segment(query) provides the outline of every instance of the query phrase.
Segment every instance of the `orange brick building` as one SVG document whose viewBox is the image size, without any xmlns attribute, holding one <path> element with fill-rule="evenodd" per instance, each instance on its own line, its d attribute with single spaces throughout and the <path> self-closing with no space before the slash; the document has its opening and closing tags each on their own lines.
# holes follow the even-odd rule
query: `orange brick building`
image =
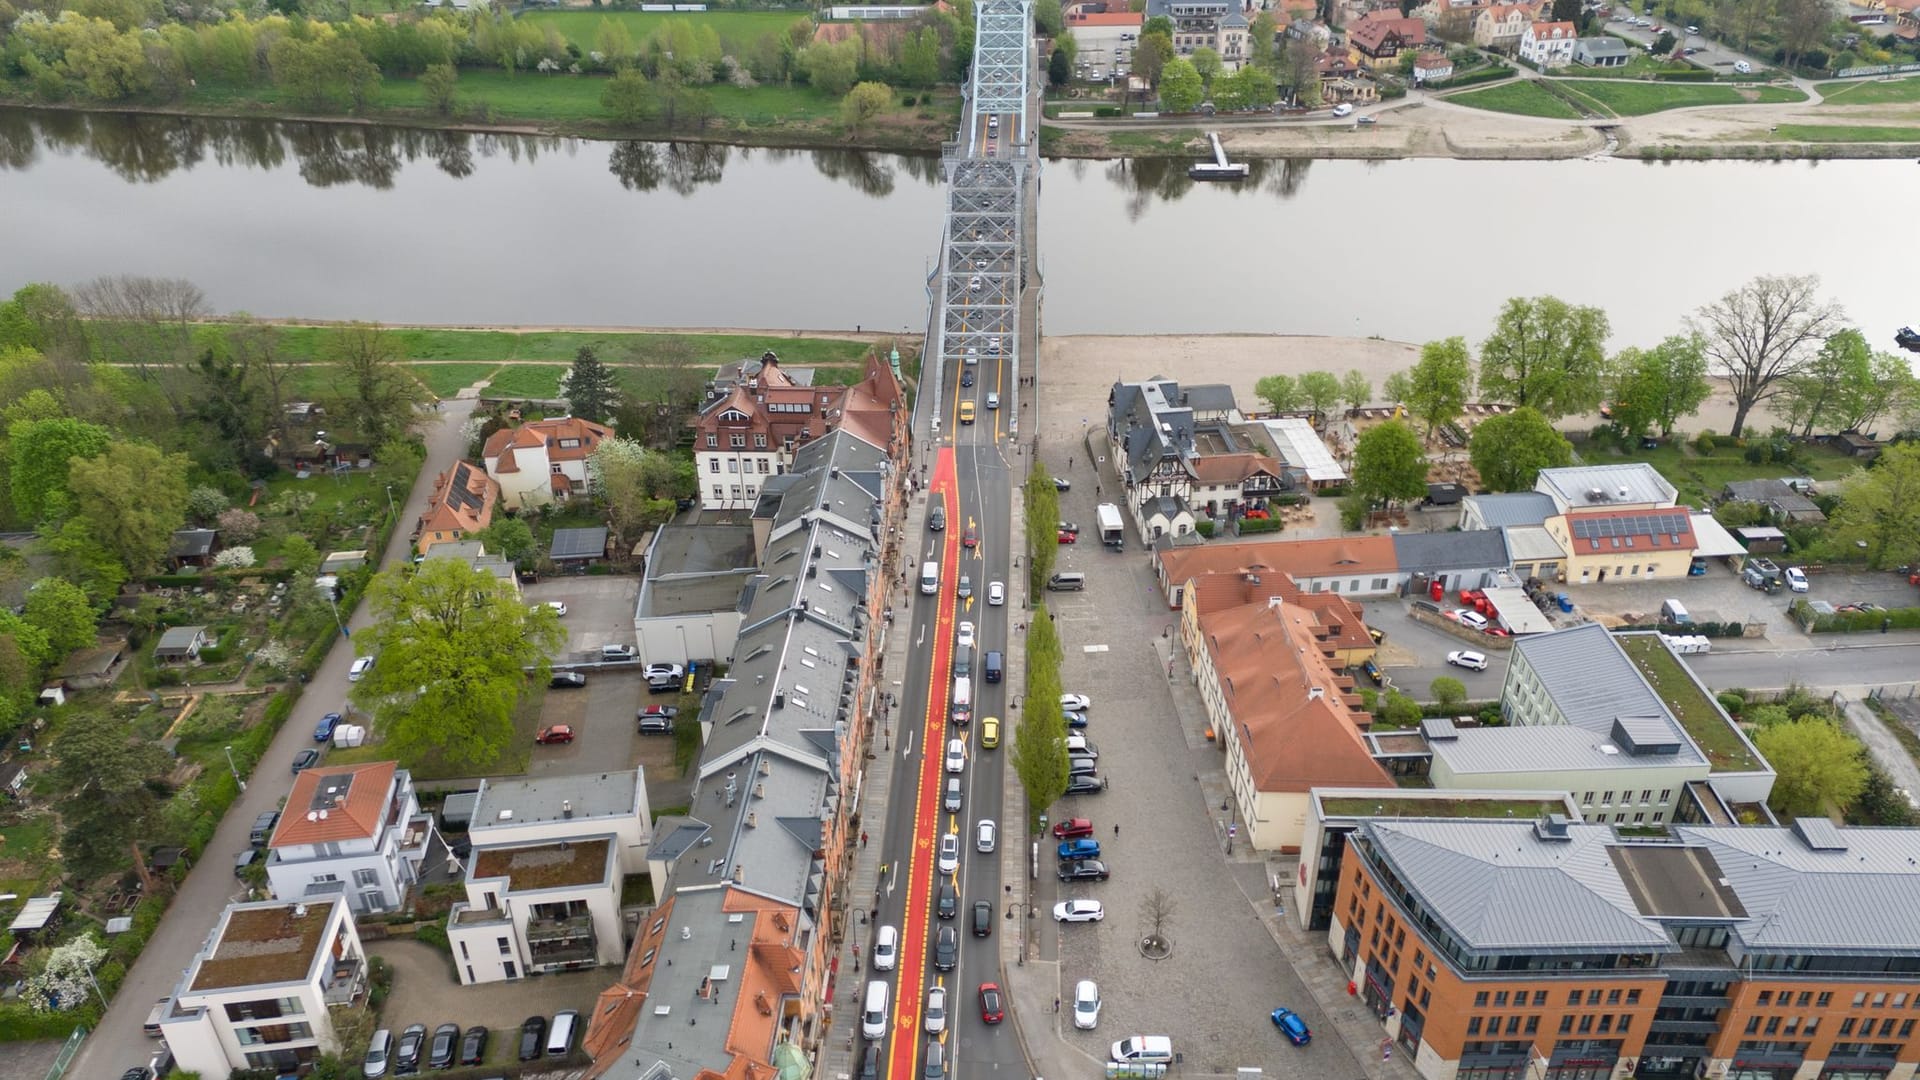
<svg viewBox="0 0 1920 1080">
<path fill-rule="evenodd" d="M 1375 819 L 1350 837 L 1327 944 L 1350 974 L 1350 989 L 1381 1019 L 1386 1036 L 1431 1080 L 1601 1080 L 1611 1077 L 1735 1080 L 1911 1080 L 1920 1053 L 1920 829 L 1835 828 L 1820 818 L 1785 827 L 1677 827 L 1676 842 L 1623 841 L 1607 826 L 1543 821 Z"/>
</svg>

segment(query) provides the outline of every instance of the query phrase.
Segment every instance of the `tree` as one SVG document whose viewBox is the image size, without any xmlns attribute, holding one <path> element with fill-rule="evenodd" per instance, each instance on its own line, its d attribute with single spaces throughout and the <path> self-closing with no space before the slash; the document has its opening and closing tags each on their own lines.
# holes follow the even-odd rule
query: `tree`
<svg viewBox="0 0 1920 1080">
<path fill-rule="evenodd" d="M 1398 404 L 1405 404 L 1413 394 L 1412 378 L 1407 370 L 1391 372 L 1382 384 L 1381 391 L 1384 400 Z"/>
<path fill-rule="evenodd" d="M 1554 296 L 1511 299 L 1505 304 L 1488 339 L 1482 345 L 1480 386 L 1483 397 L 1534 407 L 1550 419 L 1591 410 L 1600 404 L 1605 366 L 1604 343 L 1611 329 L 1601 309 L 1570 305 Z"/>
<path fill-rule="evenodd" d="M 207 485 L 197 485 L 188 491 L 186 509 L 190 517 L 201 524 L 211 525 L 217 517 L 231 507 L 231 501 L 225 493 L 218 488 Z"/>
<path fill-rule="evenodd" d="M 1178 903 L 1174 896 L 1161 886 L 1155 885 L 1142 899 L 1139 908 L 1143 939 L 1150 949 L 1164 950 L 1167 943 L 1167 929 L 1178 909 Z"/>
<path fill-rule="evenodd" d="M 1026 702 L 1034 703 L 1023 709 L 1013 736 L 1011 759 L 1027 795 L 1029 831 L 1038 828 L 1038 816 L 1064 794 L 1069 774 L 1065 742 L 1066 726 L 1057 702 L 1062 689 L 1059 678 L 1060 644 L 1045 604 L 1035 607 L 1027 636 Z"/>
<path fill-rule="evenodd" d="M 1317 44 L 1308 37 L 1289 39 L 1284 51 L 1280 78 L 1288 87 L 1293 103 L 1304 108 L 1313 108 L 1321 103 L 1321 92 L 1317 66 L 1320 50 Z"/>
<path fill-rule="evenodd" d="M 891 104 L 893 92 L 889 86 L 879 82 L 867 81 L 857 84 L 847 92 L 841 103 L 842 118 L 849 130 L 856 133 L 863 130 L 868 121 L 882 112 Z"/>
<path fill-rule="evenodd" d="M 1467 689 L 1462 681 L 1452 676 L 1442 676 L 1434 678 L 1430 685 L 1430 695 L 1441 708 L 1451 710 L 1456 709 L 1467 700 Z"/>
<path fill-rule="evenodd" d="M 1403 692 L 1391 689 L 1387 694 L 1381 709 L 1382 718 L 1393 727 L 1401 728 L 1414 726 L 1419 723 L 1423 716 L 1423 711 L 1418 702 Z"/>
<path fill-rule="evenodd" d="M 1428 464 L 1417 436 L 1404 422 L 1393 420 L 1375 426 L 1361 435 L 1356 443 L 1351 488 L 1377 504 L 1417 499 L 1425 495 Z"/>
<path fill-rule="evenodd" d="M 377 713 L 386 732 L 388 750 L 404 763 L 414 764 L 430 756 L 457 770 L 456 775 L 476 775 L 496 763 L 514 740 L 513 714 L 530 680 L 546 681 L 551 656 L 567 642 L 554 611 L 545 605 L 524 605 L 511 585 L 460 560 L 430 558 L 416 567 L 398 566 L 373 577 L 366 596 L 375 623 L 355 634 L 356 651 L 380 659 L 350 691 L 351 699 L 364 710 Z"/>
<path fill-rule="evenodd" d="M 560 380 L 559 393 L 571 415 L 598 423 L 606 423 L 619 407 L 620 393 L 615 376 L 590 347 L 582 346 L 577 352 L 572 366 Z"/>
<path fill-rule="evenodd" d="M 636 49 L 631 33 L 624 22 L 602 16 L 596 29 L 594 52 L 598 54 L 601 62 L 615 71 L 624 70 L 633 65 Z"/>
<path fill-rule="evenodd" d="M 191 413 L 217 436 L 195 447 L 204 466 L 214 472 L 243 466 L 256 475 L 271 472 L 271 464 L 262 450 L 272 418 L 264 414 L 256 401 L 257 380 L 251 378 L 243 359 L 230 355 L 223 340 L 218 348 L 204 348 L 191 370 L 196 378 Z"/>
<path fill-rule="evenodd" d="M 102 454 L 112 442 L 112 433 L 105 427 L 70 418 L 16 421 L 9 427 L 6 448 L 10 489 L 13 506 L 23 522 L 34 523 L 66 514 L 70 508 L 71 492 L 69 480 L 72 463 Z"/>
<path fill-rule="evenodd" d="M 1816 715 L 1763 727 L 1753 735 L 1753 742 L 1777 772 L 1769 803 L 1776 811 L 1793 817 L 1822 815 L 1828 806 L 1843 810 L 1851 804 L 1866 786 L 1867 770 L 1859 741 L 1831 721 Z"/>
<path fill-rule="evenodd" d="M 1310 371 L 1299 376 L 1298 383 L 1300 393 L 1323 425 L 1340 401 L 1342 392 L 1339 378 L 1326 371 Z"/>
<path fill-rule="evenodd" d="M 643 73 L 632 67 L 618 72 L 608 81 L 601 94 L 600 102 L 621 124 L 638 125 L 654 113 L 656 103 L 653 88 Z"/>
<path fill-rule="evenodd" d="M 154 571 L 170 545 L 171 535 L 185 522 L 188 493 L 186 478 L 190 463 L 185 454 L 166 454 L 148 444 L 119 442 L 95 458 L 74 462 L 69 475 L 77 517 L 86 523 L 93 537 L 135 576 Z"/>
<path fill-rule="evenodd" d="M 1370 403 L 1373 395 L 1372 383 L 1362 371 L 1354 369 L 1348 371 L 1341 379 L 1341 400 L 1351 409 L 1358 409 Z"/>
<path fill-rule="evenodd" d="M 293 580 L 297 581 L 312 576 L 320 564 L 320 553 L 310 540 L 303 535 L 295 533 L 284 540 L 281 546 L 281 561 L 292 572 Z"/>
<path fill-rule="evenodd" d="M 906 35 L 902 43 L 897 70 L 900 80 L 906 85 L 918 87 L 931 87 L 940 79 L 941 40 L 938 30 L 928 25 L 913 33 Z"/>
<path fill-rule="evenodd" d="M 77 649 L 92 647 L 95 643 L 98 621 L 93 603 L 79 587 L 59 577 L 45 577 L 32 584 L 27 593 L 22 619 L 45 635 L 50 659 L 61 657 Z"/>
<path fill-rule="evenodd" d="M 1048 72 L 1049 83 L 1055 87 L 1065 86 L 1070 80 L 1072 71 L 1071 62 L 1066 49 L 1056 44 L 1049 59 Z"/>
<path fill-rule="evenodd" d="M 261 519 L 253 512 L 238 508 L 233 508 L 219 514 L 215 522 L 217 529 L 228 542 L 249 542 L 259 537 L 262 527 Z"/>
<path fill-rule="evenodd" d="M 1405 403 L 1410 414 L 1426 422 L 1429 437 L 1436 428 L 1450 423 L 1461 415 L 1473 390 L 1472 360 L 1464 338 L 1456 336 L 1445 340 L 1428 342 L 1422 346 L 1421 356 L 1409 373 Z"/>
<path fill-rule="evenodd" d="M 1298 381 L 1292 375 L 1276 374 L 1259 379 L 1255 385 L 1255 395 L 1266 403 L 1273 413 L 1285 413 L 1298 411 L 1301 407 L 1303 397 Z"/>
<path fill-rule="evenodd" d="M 1157 85 L 1167 64 L 1177 55 L 1169 33 L 1148 31 L 1140 37 L 1132 54 L 1131 69 L 1133 75 L 1146 81 L 1149 86 Z"/>
<path fill-rule="evenodd" d="M 374 447 L 410 435 L 416 420 L 416 407 L 427 398 L 425 388 L 399 363 L 398 347 L 391 334 L 378 324 L 355 322 L 337 330 L 328 340 L 322 352 L 328 361 L 340 367 L 347 394 L 341 406 L 363 443 Z"/>
<path fill-rule="evenodd" d="M 23 996 L 35 1011 L 63 1011 L 84 1006 L 92 994 L 95 983 L 94 971 L 108 956 L 108 949 L 88 930 L 48 951 L 43 969 L 27 980 Z"/>
<path fill-rule="evenodd" d="M 1169 112 L 1183 113 L 1193 111 L 1203 99 L 1205 91 L 1201 77 L 1191 62 L 1186 58 L 1176 56 L 1165 63 L 1159 81 L 1159 90 L 1162 103 Z"/>
<path fill-rule="evenodd" d="M 1547 419 L 1531 406 L 1522 406 L 1504 414 L 1488 417 L 1475 426 L 1470 443 L 1470 458 L 1483 483 L 1494 492 L 1531 490 L 1540 469 L 1564 467 L 1572 463 L 1572 445 Z"/>
<path fill-rule="evenodd" d="M 1625 348 L 1612 362 L 1612 420 L 1627 437 L 1636 439 L 1654 428 L 1664 437 L 1670 437 L 1678 418 L 1695 413 L 1712 392 L 1706 377 L 1707 363 L 1702 339 L 1696 334 L 1670 336 L 1652 349 Z"/>
<path fill-rule="evenodd" d="M 497 554 L 514 563 L 519 563 L 535 554 L 537 545 L 532 529 L 525 520 L 517 517 L 496 516 L 490 524 L 476 535 L 487 551 Z"/>
<path fill-rule="evenodd" d="M 1920 561 L 1920 442 L 1889 445 L 1870 468 L 1856 472 L 1844 487 L 1832 520 L 1832 535 L 1845 543 L 1865 542 L 1869 565 L 1876 570 Z"/>
<path fill-rule="evenodd" d="M 52 746 L 54 789 L 68 793 L 58 807 L 64 828 L 61 844 L 62 859 L 69 873 L 88 878 L 122 864 L 129 845 L 145 833 L 160 800 L 150 782 L 166 773 L 172 761 L 156 743 L 130 738 L 122 724 L 63 724 Z"/>
<path fill-rule="evenodd" d="M 1223 111 L 1236 111 L 1268 108 L 1277 97 L 1273 76 L 1268 69 L 1247 64 L 1230 74 L 1212 81 L 1212 93 L 1215 104 Z"/>
<path fill-rule="evenodd" d="M 1213 87 L 1215 80 L 1224 70 L 1224 64 L 1219 54 L 1211 48 L 1203 46 L 1194 50 L 1190 58 L 1192 66 L 1200 77 L 1205 87 L 1209 90 Z"/>
<path fill-rule="evenodd" d="M 1652 54 L 1664 56 L 1670 54 L 1677 43 L 1677 39 L 1671 31 L 1662 31 L 1660 35 L 1655 39 L 1650 50 Z"/>
<path fill-rule="evenodd" d="M 690 493 L 691 478 L 683 475 L 673 458 L 625 437 L 603 440 L 588 458 L 587 466 L 592 494 L 606 505 L 616 548 L 625 551 L 637 542 L 643 532 L 672 518 L 677 496 Z"/>
<path fill-rule="evenodd" d="M 427 67 L 417 79 L 425 100 L 433 110 L 443 116 L 452 115 L 456 106 L 458 72 L 452 64 L 434 64 Z"/>
<path fill-rule="evenodd" d="M 1762 275 L 1701 308 L 1689 324 L 1703 338 L 1713 372 L 1729 380 L 1737 406 L 1730 435 L 1741 436 L 1751 409 L 1779 391 L 1782 379 L 1797 375 L 1812 360 L 1817 344 L 1841 327 L 1844 314 L 1839 305 L 1822 302 L 1817 295 L 1821 282 L 1817 275 Z"/>
<path fill-rule="evenodd" d="M 1059 520 L 1059 495 L 1050 475 L 1036 456 L 1023 487 L 1024 514 L 1029 541 L 1030 587 L 1035 593 L 1042 589 L 1057 559 L 1058 545 L 1044 541 L 1044 537 L 1054 535 L 1054 526 Z"/>
<path fill-rule="evenodd" d="M 842 41 L 831 43 L 818 43 L 808 46 L 803 56 L 804 66 L 809 83 L 822 92 L 835 97 L 843 95 L 852 88 L 857 78 L 862 41 L 855 36 Z"/>
<path fill-rule="evenodd" d="M 1142 35 L 1157 34 L 1167 36 L 1170 40 L 1175 30 L 1175 26 L 1170 16 L 1162 15 L 1155 15 L 1144 20 L 1142 28 Z"/>
<path fill-rule="evenodd" d="M 1270 74 L 1276 70 L 1279 60 L 1277 42 L 1279 33 L 1277 19 L 1272 11 L 1264 9 L 1256 13 L 1250 23 L 1248 43 L 1249 59 L 1247 66 L 1254 67 Z"/>
<path fill-rule="evenodd" d="M 1803 437 L 1811 437 L 1816 427 L 1830 431 L 1860 431 L 1888 412 L 1898 410 L 1912 394 L 1914 379 L 1906 363 L 1897 357 L 1875 353 L 1859 330 L 1848 328 L 1828 337 L 1812 360 L 1801 371 L 1782 380 L 1778 398 L 1787 426 L 1800 428 Z"/>
<path fill-rule="evenodd" d="M 213 558 L 213 566 L 219 569 L 232 570 L 252 568 L 257 562 L 257 557 L 252 547 L 242 545 L 238 545 L 222 549 Z"/>
</svg>

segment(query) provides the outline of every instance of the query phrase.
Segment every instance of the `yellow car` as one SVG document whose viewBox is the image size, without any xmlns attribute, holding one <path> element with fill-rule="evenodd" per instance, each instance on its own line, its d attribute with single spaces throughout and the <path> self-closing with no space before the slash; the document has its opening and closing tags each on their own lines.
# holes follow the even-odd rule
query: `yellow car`
<svg viewBox="0 0 1920 1080">
<path fill-rule="evenodd" d="M 974 402 L 970 400 L 964 400 L 960 402 L 959 413 L 959 419 L 962 424 L 973 424 L 975 420 L 975 409 Z"/>
<path fill-rule="evenodd" d="M 992 749 L 998 747 L 999 737 L 999 719 L 990 716 L 982 719 L 979 730 L 980 734 L 981 746 L 986 749 Z"/>
</svg>

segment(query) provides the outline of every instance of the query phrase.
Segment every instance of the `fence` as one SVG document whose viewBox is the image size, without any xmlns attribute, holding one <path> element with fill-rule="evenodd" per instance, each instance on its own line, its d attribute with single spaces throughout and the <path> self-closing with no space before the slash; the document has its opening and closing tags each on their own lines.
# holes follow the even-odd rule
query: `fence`
<svg viewBox="0 0 1920 1080">
<path fill-rule="evenodd" d="M 62 1080 L 84 1042 L 89 1030 L 83 1026 L 77 1026 L 69 1036 L 49 1070 L 45 1080 Z"/>
</svg>

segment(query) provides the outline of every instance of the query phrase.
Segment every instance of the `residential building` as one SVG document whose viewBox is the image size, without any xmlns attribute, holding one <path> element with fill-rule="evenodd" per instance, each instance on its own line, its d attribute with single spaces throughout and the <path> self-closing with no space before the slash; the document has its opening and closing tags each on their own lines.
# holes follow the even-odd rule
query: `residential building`
<svg viewBox="0 0 1920 1080">
<path fill-rule="evenodd" d="M 1125 504 L 1142 536 L 1150 542 L 1162 536 L 1181 536 L 1190 532 L 1201 514 L 1223 521 L 1292 487 L 1280 462 L 1263 451 L 1253 435 L 1242 428 L 1231 388 L 1220 384 L 1188 386 L 1157 376 L 1141 383 L 1116 382 L 1110 392 L 1107 425 L 1109 444 L 1125 487 Z"/>
<path fill-rule="evenodd" d="M 1386 1034 L 1424 1078 L 1535 1077 L 1552 1080 L 1629 1075 L 1652 1078 L 1737 1077 L 1743 1080 L 1911 1076 L 1920 1060 L 1910 972 L 1920 966 L 1920 829 L 1837 828 L 1821 817 L 1804 818 L 1791 827 L 1680 826 L 1668 842 L 1625 841 L 1611 828 L 1547 816 L 1533 821 L 1366 819 L 1348 836 L 1326 941 Z"/>
<path fill-rule="evenodd" d="M 1692 515 L 1683 507 L 1661 509 L 1599 510 L 1568 514 L 1548 520 L 1547 527 L 1555 542 L 1567 551 L 1566 579 L 1581 583 L 1604 583 L 1611 577 L 1616 583 L 1651 578 L 1685 579 L 1691 565 L 1696 545 Z"/>
<path fill-rule="evenodd" d="M 451 559 L 465 563 L 469 568 L 488 575 L 507 586 L 516 597 L 522 595 L 523 590 L 515 566 L 502 555 L 487 552 L 483 542 L 476 540 L 445 541 L 433 546 L 427 557 L 434 559 Z"/>
<path fill-rule="evenodd" d="M 671 522 L 653 532 L 647 546 L 634 619 L 641 662 L 709 662 L 733 655 L 740 626 L 742 593 L 760 574 L 752 524 L 685 523 Z M 785 477 L 775 477 L 764 492 L 771 492 Z"/>
<path fill-rule="evenodd" d="M 437 477 L 426 511 L 421 515 L 414 536 L 417 551 L 423 555 L 435 544 L 462 540 L 488 527 L 501 494 L 500 485 L 482 467 L 466 461 L 459 461 Z"/>
<path fill-rule="evenodd" d="M 176 666 L 197 663 L 203 649 L 212 647 L 214 642 L 205 625 L 170 627 L 163 632 L 154 649 L 154 659 L 159 665 Z"/>
<path fill-rule="evenodd" d="M 1170 19 L 1174 25 L 1173 44 L 1177 55 L 1191 56 L 1195 50 L 1203 47 L 1214 50 L 1222 59 L 1227 70 L 1234 70 L 1248 58 L 1248 20 L 1239 0 L 1147 0 L 1146 19 L 1165 16 Z"/>
<path fill-rule="evenodd" d="M 358 1001 L 367 987 L 365 955 L 345 898 L 333 895 L 302 902 L 280 900 L 228 905 L 168 999 L 161 1020 L 161 1034 L 179 1069 L 207 1077 L 225 1076 L 236 1070 L 269 1069 L 284 1073 L 302 1070 L 322 1054 L 336 1054 L 343 1050 L 328 1007 Z"/>
<path fill-rule="evenodd" d="M 1573 22 L 1547 22 L 1537 21 L 1529 24 L 1521 36 L 1518 49 L 1518 58 L 1543 70 L 1567 66 L 1572 60 L 1578 32 Z"/>
<path fill-rule="evenodd" d="M 1311 540 L 1261 540 L 1210 543 L 1191 547 L 1166 547 L 1155 551 L 1156 565 L 1169 608 L 1180 608 L 1184 582 L 1202 574 L 1246 570 L 1257 573 L 1265 569 L 1286 573 L 1304 593 L 1330 592 L 1353 596 L 1395 596 L 1407 580 L 1398 563 L 1394 539 L 1388 536 L 1359 535 Z"/>
<path fill-rule="evenodd" d="M 1434 83 L 1451 77 L 1454 72 L 1454 64 L 1443 52 L 1422 52 L 1416 58 L 1411 72 L 1416 83 Z"/>
<path fill-rule="evenodd" d="M 360 765 L 311 768 L 298 773 L 267 847 L 266 871 L 273 894 L 283 900 L 315 900 L 340 894 L 357 916 L 399 909 L 416 882 L 436 833 L 431 815 L 420 812 L 409 772 L 387 761 Z"/>
<path fill-rule="evenodd" d="M 1573 55 L 1573 62 L 1582 66 L 1604 68 L 1625 66 L 1633 55 L 1626 43 L 1615 37 L 1601 36 L 1578 38 Z"/>
<path fill-rule="evenodd" d="M 543 505 L 590 491 L 587 460 L 602 441 L 613 437 L 613 430 L 604 425 L 575 417 L 559 417 L 534 421 L 494 432 L 484 443 L 482 457 L 488 474 L 500 485 L 501 497 L 514 507 L 527 508 Z"/>
<path fill-rule="evenodd" d="M 1426 25 L 1423 19 L 1400 16 L 1397 7 L 1370 12 L 1346 27 L 1349 46 L 1356 55 L 1356 62 L 1370 70 L 1386 67 L 1397 67 L 1402 50 L 1417 49 L 1426 44 Z"/>
<path fill-rule="evenodd" d="M 756 504 L 769 477 L 782 475 L 792 467 L 795 452 L 805 443 L 836 429 L 847 429 L 891 457 L 903 452 L 905 435 L 904 396 L 888 365 L 870 352 L 863 380 L 851 386 L 813 387 L 794 382 L 769 352 L 756 370 L 741 369 L 740 381 L 711 396 L 695 421 L 695 461 L 703 508 L 713 510 L 750 509 Z"/>
<path fill-rule="evenodd" d="M 1512 52 L 1517 49 L 1525 32 L 1535 19 L 1541 5 L 1537 3 L 1495 4 L 1478 11 L 1473 23 L 1473 39 L 1478 47 Z"/>
<path fill-rule="evenodd" d="M 1371 721 L 1348 677 L 1337 674 L 1316 633 L 1322 629 L 1314 613 L 1283 595 L 1268 595 L 1229 608 L 1209 610 L 1207 604 L 1194 605 L 1195 638 L 1189 650 L 1193 674 L 1217 741 L 1226 755 L 1226 771 L 1234 802 L 1234 823 L 1245 827 L 1245 842 L 1258 851 L 1297 851 L 1309 820 L 1309 790 L 1316 786 L 1395 788 L 1394 780 L 1374 761 L 1361 735 Z M 1242 584 L 1250 597 L 1257 597 L 1267 583 L 1257 577 Z"/>
</svg>

